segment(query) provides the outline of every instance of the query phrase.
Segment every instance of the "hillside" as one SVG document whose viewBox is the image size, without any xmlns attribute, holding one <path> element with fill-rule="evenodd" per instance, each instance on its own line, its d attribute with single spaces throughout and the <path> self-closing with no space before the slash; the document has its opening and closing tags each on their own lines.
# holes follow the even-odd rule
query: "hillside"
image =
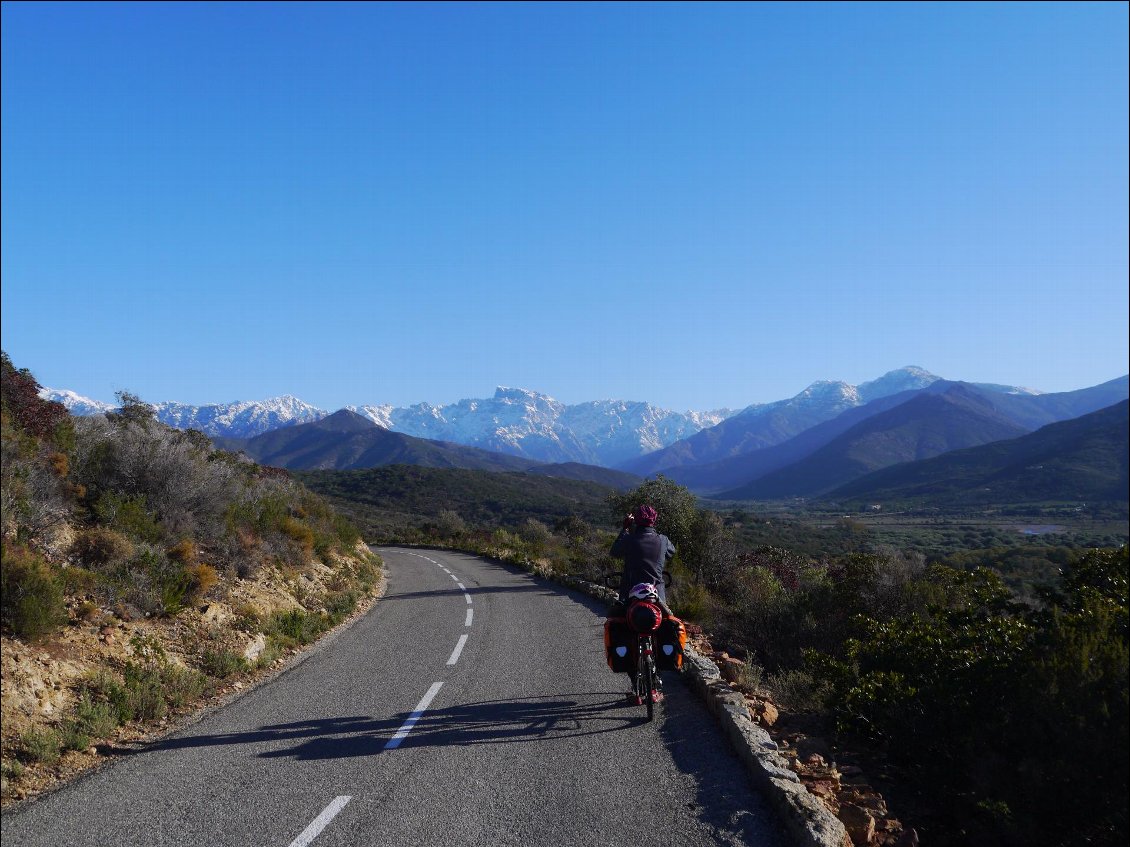
<svg viewBox="0 0 1130 847">
<path fill-rule="evenodd" d="M 175 430 L 155 421 L 153 407 L 131 402 L 110 416 L 71 418 L 62 405 L 41 400 L 34 376 L 14 368 L 4 353 L 0 423 L 4 460 L 0 482 L 3 504 L 0 607 L 2 700 L 3 802 L 22 799 L 59 779 L 103 762 L 105 752 L 169 724 L 171 720 L 278 668 L 287 656 L 367 604 L 380 583 L 379 562 L 362 543 L 356 528 L 286 474 L 215 450 L 200 433 Z"/>
<path fill-rule="evenodd" d="M 719 499 L 772 499 L 815 496 L 888 465 L 919 460 L 955 450 L 1021 435 L 1025 430 L 1001 414 L 980 390 L 960 384 L 949 384 L 942 393 L 921 392 L 904 403 L 860 422 L 802 460 L 772 472 L 744 486 L 718 494 Z"/>
<path fill-rule="evenodd" d="M 342 410 L 315 422 L 295 425 L 265 433 L 242 442 L 224 441 L 230 447 L 237 446 L 258 463 L 295 470 L 326 469 L 344 470 L 375 467 L 392 464 L 405 464 L 432 467 L 453 467 L 482 470 L 525 470 L 535 463 L 528 459 L 450 443 L 417 438 L 390 431 L 351 411 Z"/>
<path fill-rule="evenodd" d="M 828 499 L 856 501 L 914 503 L 936 506 L 994 503 L 1029 503 L 1046 501 L 1119 502 L 1128 501 L 1128 410 L 1130 402 L 1124 401 L 1076 419 L 1052 424 L 1026 436 L 954 452 L 919 462 L 886 468 L 829 492 Z"/>
<path fill-rule="evenodd" d="M 400 465 L 362 470 L 335 471 L 327 470 L 297 471 L 293 474 L 311 490 L 328 498 L 360 525 L 370 540 L 385 536 L 393 528 L 435 521 L 442 512 L 451 512 L 470 525 L 487 527 L 516 526 L 531 518 L 552 525 L 565 516 L 574 516 L 596 526 L 610 524 L 611 518 L 608 502 L 615 489 L 589 481 L 562 479 L 532 474 Z"/>
</svg>

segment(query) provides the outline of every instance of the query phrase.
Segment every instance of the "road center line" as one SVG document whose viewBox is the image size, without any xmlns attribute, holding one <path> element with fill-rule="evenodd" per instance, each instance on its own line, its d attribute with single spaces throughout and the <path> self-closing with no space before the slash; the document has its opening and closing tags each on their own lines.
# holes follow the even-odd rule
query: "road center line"
<svg viewBox="0 0 1130 847">
<path fill-rule="evenodd" d="M 458 583 L 459 579 L 456 575 L 452 574 L 450 574 L 451 578 Z"/>
<path fill-rule="evenodd" d="M 466 586 L 461 582 L 457 582 L 457 585 L 461 590 L 466 591 Z"/>
<path fill-rule="evenodd" d="M 468 608 L 466 614 L 465 627 L 469 627 L 472 626 L 473 616 L 473 608 Z"/>
<path fill-rule="evenodd" d="M 459 638 L 456 647 L 447 662 L 448 667 L 456 664 L 463 649 L 468 639 L 468 634 L 462 634 Z"/>
<path fill-rule="evenodd" d="M 385 746 L 383 750 L 397 749 L 419 719 L 426 711 L 432 701 L 443 685 L 442 681 L 433 683 L 427 692 L 407 719 Z"/>
<path fill-rule="evenodd" d="M 470 605 L 472 604 L 472 599 L 470 593 L 466 593 L 464 594 L 466 601 L 467 604 Z"/>
<path fill-rule="evenodd" d="M 337 796 L 288 847 L 307 847 L 345 806 L 351 800 L 351 796 Z"/>
</svg>

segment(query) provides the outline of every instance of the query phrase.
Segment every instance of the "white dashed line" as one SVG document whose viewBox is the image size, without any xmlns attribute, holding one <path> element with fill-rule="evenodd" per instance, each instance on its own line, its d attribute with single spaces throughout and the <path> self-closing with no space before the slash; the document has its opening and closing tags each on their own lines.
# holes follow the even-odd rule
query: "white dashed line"
<svg viewBox="0 0 1130 847">
<path fill-rule="evenodd" d="M 351 796 L 339 796 L 333 800 L 305 830 L 291 843 L 288 847 L 307 847 L 322 831 L 330 822 L 344 807 L 351 800 Z"/>
<path fill-rule="evenodd" d="M 443 681 L 432 683 L 428 691 L 404 723 L 384 747 L 385 750 L 396 749 L 407 736 L 415 724 L 426 711 L 432 701 L 443 685 Z"/>
<path fill-rule="evenodd" d="M 472 626 L 473 616 L 474 611 L 472 608 L 468 608 L 466 614 L 465 627 L 469 627 Z"/>
<path fill-rule="evenodd" d="M 456 664 L 468 638 L 468 634 L 462 634 L 460 637 L 454 650 L 447 662 L 448 667 Z"/>
<path fill-rule="evenodd" d="M 451 578 L 458 583 L 459 579 L 456 575 L 452 574 L 450 574 Z"/>
<path fill-rule="evenodd" d="M 461 582 L 457 582 L 457 586 L 466 593 L 466 586 Z"/>
<path fill-rule="evenodd" d="M 466 601 L 467 604 L 470 605 L 472 604 L 472 599 L 469 593 L 464 594 Z"/>
</svg>

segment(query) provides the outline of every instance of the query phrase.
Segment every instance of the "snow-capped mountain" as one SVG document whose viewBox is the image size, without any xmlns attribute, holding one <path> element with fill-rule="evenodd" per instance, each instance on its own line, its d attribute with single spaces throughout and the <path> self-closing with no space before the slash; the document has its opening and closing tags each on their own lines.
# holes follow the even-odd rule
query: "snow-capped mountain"
<svg viewBox="0 0 1130 847">
<path fill-rule="evenodd" d="M 297 424 L 314 422 L 326 417 L 329 413 L 289 395 L 260 401 L 245 401 L 199 406 L 173 402 L 154 403 L 157 419 L 179 429 L 196 429 L 210 436 L 247 438 L 269 431 Z"/>
<path fill-rule="evenodd" d="M 729 410 L 681 413 L 657 408 L 647 403 L 611 400 L 595 401 L 567 406 L 549 396 L 521 388 L 499 387 L 490 399 L 467 399 L 441 406 L 423 403 L 404 408 L 386 406 L 349 406 L 351 410 L 391 430 L 422 438 L 447 441 L 553 462 L 574 461 L 607 466 L 655 450 L 715 424 L 730 414 Z"/>
<path fill-rule="evenodd" d="M 115 404 L 106 403 L 82 396 L 70 390 L 61 390 L 42 388 L 39 392 L 39 396 L 43 399 L 60 403 L 73 415 L 82 416 L 92 416 L 112 411 L 117 408 Z"/>
<path fill-rule="evenodd" d="M 609 400 L 566 406 L 549 396 L 525 389 L 499 387 L 489 399 L 465 399 L 445 406 L 422 403 L 400 408 L 389 405 L 355 405 L 347 408 L 392 431 L 421 438 L 445 441 L 551 462 L 570 461 L 608 466 L 661 448 L 724 420 L 730 410 L 679 413 L 655 407 L 647 403 Z M 287 426 L 320 420 L 330 413 L 290 396 L 263 400 L 198 406 L 169 402 L 153 404 L 159 421 L 181 429 L 197 429 L 212 437 L 247 438 Z M 73 392 L 44 388 L 40 396 L 63 403 L 74 415 L 95 415 L 115 410 L 116 406 L 80 396 Z"/>
<path fill-rule="evenodd" d="M 174 402 L 152 403 L 158 421 L 180 429 L 196 429 L 210 436 L 248 438 L 269 431 L 296 424 L 313 422 L 326 417 L 329 413 L 289 395 L 260 401 L 246 401 L 198 406 Z M 72 391 L 43 388 L 39 393 L 42 398 L 62 403 L 72 414 L 81 416 L 101 414 L 115 410 L 117 406 L 81 396 Z"/>
</svg>

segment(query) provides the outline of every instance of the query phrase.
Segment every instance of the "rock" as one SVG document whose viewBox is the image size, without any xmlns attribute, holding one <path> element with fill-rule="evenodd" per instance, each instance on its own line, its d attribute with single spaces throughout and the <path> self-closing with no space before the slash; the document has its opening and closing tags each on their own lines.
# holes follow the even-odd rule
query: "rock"
<svg viewBox="0 0 1130 847">
<path fill-rule="evenodd" d="M 255 662 L 266 647 L 266 637 L 263 633 L 259 633 L 246 647 L 243 654 L 245 659 L 249 662 Z"/>
<path fill-rule="evenodd" d="M 912 828 L 904 831 L 895 843 L 894 847 L 918 847 L 919 843 L 919 839 L 915 830 Z"/>
<path fill-rule="evenodd" d="M 837 816 L 843 824 L 854 845 L 867 845 L 875 833 L 875 819 L 866 809 L 852 804 L 842 804 Z"/>
<path fill-rule="evenodd" d="M 835 794 L 835 784 L 829 780 L 818 780 L 810 782 L 806 781 L 805 784 L 810 792 L 822 798 L 832 798 Z"/>
<path fill-rule="evenodd" d="M 729 682 L 736 683 L 740 679 L 745 666 L 741 660 L 730 657 L 726 657 L 719 662 L 719 666 L 722 677 Z"/>
<path fill-rule="evenodd" d="M 799 757 L 801 761 L 807 761 L 810 756 L 815 754 L 821 757 L 825 763 L 833 760 L 832 752 L 830 747 L 827 742 L 817 737 L 807 736 L 803 736 L 796 739 L 795 746 Z"/>
<path fill-rule="evenodd" d="M 773 703 L 768 701 L 764 701 L 761 706 L 758 716 L 759 722 L 765 726 L 772 726 L 779 720 L 779 712 Z"/>
</svg>

